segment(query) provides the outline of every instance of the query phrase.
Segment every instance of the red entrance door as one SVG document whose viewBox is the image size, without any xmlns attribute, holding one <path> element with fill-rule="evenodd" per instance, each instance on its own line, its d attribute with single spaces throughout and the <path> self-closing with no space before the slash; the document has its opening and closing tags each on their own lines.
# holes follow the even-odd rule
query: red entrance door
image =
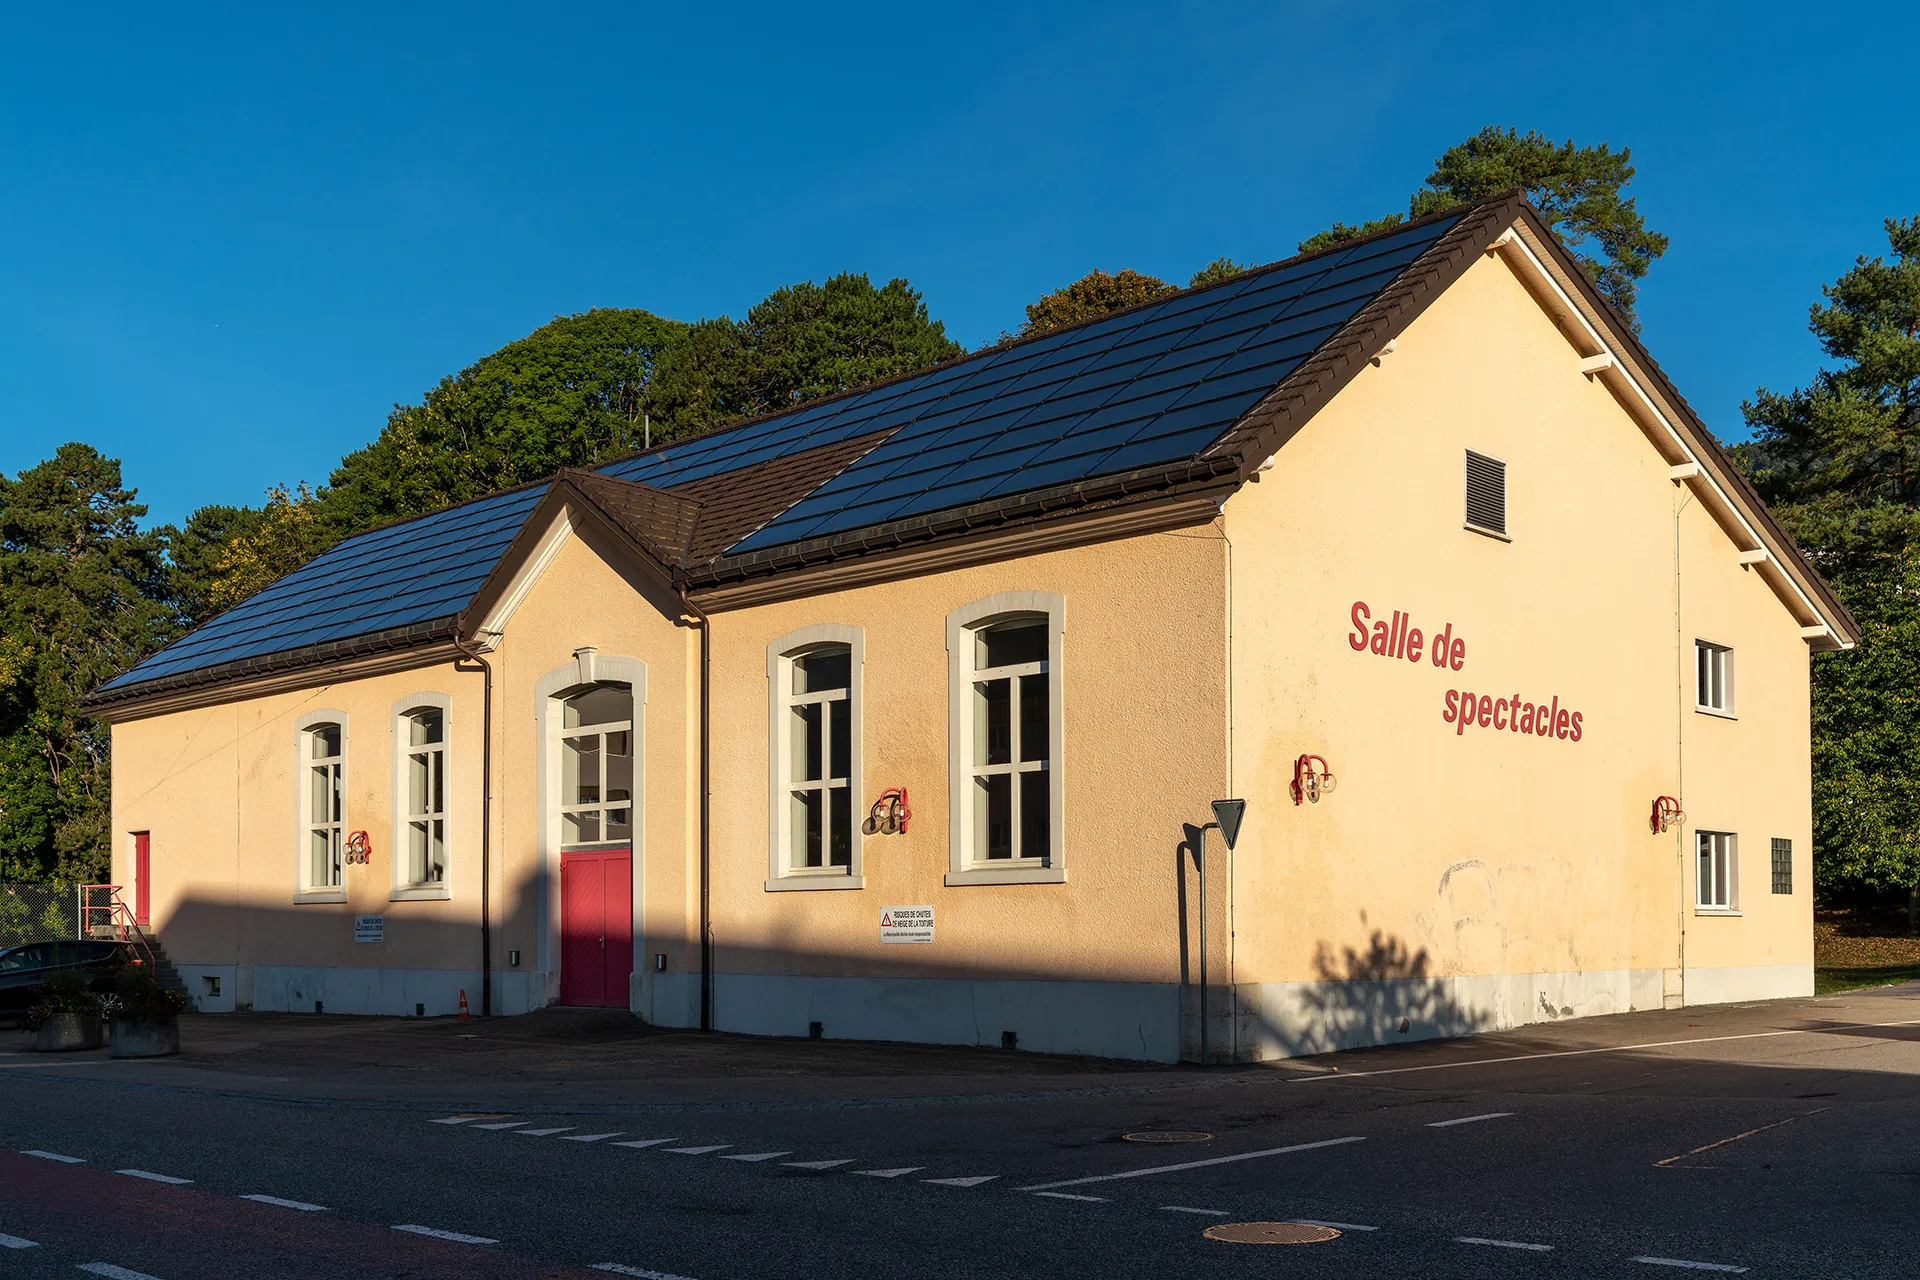
<svg viewBox="0 0 1920 1280">
<path fill-rule="evenodd" d="M 133 853 L 134 911 L 136 923 L 143 927 L 149 926 L 150 906 L 150 833 L 143 831 L 133 833 L 134 849 Z"/>
<path fill-rule="evenodd" d="M 629 979 L 632 969 L 632 889 L 630 848 L 566 852 L 561 855 L 561 1004 L 628 1008 Z"/>
</svg>

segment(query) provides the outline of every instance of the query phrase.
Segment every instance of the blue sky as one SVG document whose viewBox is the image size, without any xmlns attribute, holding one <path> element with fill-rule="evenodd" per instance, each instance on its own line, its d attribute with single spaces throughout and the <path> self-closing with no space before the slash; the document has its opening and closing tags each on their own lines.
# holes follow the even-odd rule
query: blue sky
<svg viewBox="0 0 1920 1280">
<path fill-rule="evenodd" d="M 909 278 L 955 337 L 973 347 L 1018 324 L 1025 302 L 1094 268 L 1138 268 L 1179 282 L 1213 257 L 1272 261 L 1326 223 L 1400 209 L 1440 151 L 1490 122 L 1633 147 L 1640 209 L 1674 244 L 1642 288 L 1645 340 L 1682 390 L 1723 437 L 1740 435 L 1739 402 L 1757 386 L 1804 383 L 1820 356 L 1805 328 L 1807 305 L 1858 254 L 1884 250 L 1883 217 L 1920 213 L 1910 62 L 1920 13 L 1904 5 L 1120 4 L 1043 6 L 333 6 L 301 14 L 280 6 L 15 10 L 0 56 L 0 467 L 12 474 L 75 438 L 120 458 L 157 520 L 179 520 L 203 502 L 257 502 L 269 483 L 316 480 L 378 432 L 388 407 L 557 314 L 638 305 L 680 319 L 741 311 L 776 286 L 848 269 Z"/>
</svg>

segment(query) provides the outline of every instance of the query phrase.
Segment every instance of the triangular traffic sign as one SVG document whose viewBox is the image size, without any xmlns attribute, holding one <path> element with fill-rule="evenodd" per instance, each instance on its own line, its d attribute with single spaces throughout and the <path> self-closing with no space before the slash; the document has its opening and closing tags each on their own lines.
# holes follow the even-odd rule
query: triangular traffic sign
<svg viewBox="0 0 1920 1280">
<path fill-rule="evenodd" d="M 1244 817 L 1246 802 L 1241 799 L 1211 801 L 1212 810 L 1223 838 L 1229 850 L 1233 849 Z"/>
</svg>

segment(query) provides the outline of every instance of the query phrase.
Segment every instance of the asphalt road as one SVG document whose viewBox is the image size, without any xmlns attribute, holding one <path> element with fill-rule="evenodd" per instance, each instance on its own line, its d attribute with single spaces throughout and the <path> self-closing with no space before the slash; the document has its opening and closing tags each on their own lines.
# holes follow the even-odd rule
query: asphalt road
<svg viewBox="0 0 1920 1280">
<path fill-rule="evenodd" d="M 1864 995 L 1587 1020 L 1509 1034 L 1228 1071 L 1092 1069 L 1069 1063 L 878 1048 L 825 1072 L 788 1072 L 814 1045 L 704 1039 L 699 1096 L 688 1097 L 686 1067 L 622 1084 L 610 1066 L 654 1052 L 644 1040 L 587 1055 L 565 1040 L 519 1046 L 512 1070 L 439 1066 L 444 1026 L 418 1032 L 416 1062 L 365 1048 L 378 1024 L 346 1025 L 329 1055 L 294 1052 L 247 1072 L 241 1051 L 175 1064 L 7 1056 L 0 1048 L 0 1276 L 496 1277 L 637 1275 L 729 1280 L 781 1277 L 1525 1277 L 1723 1274 L 1884 1277 L 1920 1270 L 1920 985 Z M 1328 1223 L 1334 1238 L 1298 1246 L 1222 1243 L 1205 1229 L 1246 1222 Z M 1177 1144 L 1126 1141 L 1139 1130 L 1212 1135 Z"/>
</svg>

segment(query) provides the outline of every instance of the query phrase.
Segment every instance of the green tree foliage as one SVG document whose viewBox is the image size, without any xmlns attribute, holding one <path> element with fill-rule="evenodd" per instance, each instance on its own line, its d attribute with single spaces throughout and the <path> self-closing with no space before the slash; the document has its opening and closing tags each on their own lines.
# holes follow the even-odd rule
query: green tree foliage
<svg viewBox="0 0 1920 1280">
<path fill-rule="evenodd" d="M 146 509 L 122 483 L 120 464 L 81 444 L 67 444 L 51 459 L 10 479 L 0 476 L 0 879 L 103 880 L 110 864 L 108 735 L 103 725 L 76 712 L 75 701 L 159 646 L 178 630 L 162 535 L 136 526 Z"/>
<path fill-rule="evenodd" d="M 696 323 L 663 358 L 652 405 L 669 438 L 692 434 L 745 417 L 779 411 L 864 384 L 922 369 L 962 354 L 965 349 L 947 337 L 943 323 L 933 320 L 921 295 L 901 278 L 876 288 L 865 273 L 841 273 L 818 285 L 808 281 L 776 290 L 736 322 L 721 318 Z"/>
<path fill-rule="evenodd" d="M 1638 283 L 1669 245 L 1667 236 L 1648 230 L 1632 199 L 1622 194 L 1635 174 L 1629 149 L 1612 150 L 1607 144 L 1580 146 L 1571 141 L 1556 143 L 1542 134 L 1490 126 L 1440 155 L 1422 187 L 1411 193 L 1407 217 L 1417 218 L 1468 201 L 1520 188 L 1561 241 L 1569 248 L 1601 292 L 1628 320 L 1633 322 Z M 1299 244 L 1304 253 L 1398 225 L 1403 215 L 1390 214 L 1355 226 L 1339 223 Z"/>
<path fill-rule="evenodd" d="M 1818 373 L 1811 385 L 1781 394 L 1762 389 L 1743 409 L 1755 440 L 1735 452 L 1757 486 L 1861 623 L 1866 637 L 1855 651 L 1818 656 L 1814 665 L 1813 700 L 1816 868 L 1824 884 L 1908 890 L 1913 908 L 1920 908 L 1920 217 L 1885 223 L 1892 257 L 1862 258 L 1825 291 L 1826 303 L 1812 307 L 1810 327 L 1835 365 Z"/>
<path fill-rule="evenodd" d="M 1045 295 L 1026 307 L 1026 319 L 1020 331 L 1022 337 L 1061 327 L 1144 303 L 1174 291 L 1175 287 L 1162 280 L 1127 269 L 1111 274 L 1097 269 L 1061 289 Z"/>
<path fill-rule="evenodd" d="M 322 500 L 303 482 L 291 491 L 282 485 L 270 489 L 266 506 L 243 528 L 238 521 L 234 532 L 212 557 L 213 577 L 207 588 L 207 603 L 215 613 L 233 606 L 323 552 L 341 537 L 340 520 L 331 517 Z"/>
<path fill-rule="evenodd" d="M 681 338 L 687 327 L 642 310 L 609 308 L 558 318 L 439 382 L 417 405 L 396 406 L 376 441 L 343 459 L 323 497 L 324 519 L 339 535 L 405 515 L 427 511 L 545 476 L 561 467 L 587 465 L 634 450 L 643 442 L 649 391 L 663 352 Z"/>
<path fill-rule="evenodd" d="M 1188 287 L 1198 287 L 1219 282 L 1250 269 L 1253 264 L 1238 264 L 1228 257 L 1222 257 L 1213 261 L 1193 274 L 1189 281 Z"/>
<path fill-rule="evenodd" d="M 254 533 L 266 516 L 265 510 L 212 503 L 195 511 L 182 528 L 165 530 L 169 556 L 169 575 L 175 603 L 186 623 L 196 625 L 221 609 L 214 601 L 216 584 L 222 575 L 221 566 L 231 542 Z"/>
</svg>

